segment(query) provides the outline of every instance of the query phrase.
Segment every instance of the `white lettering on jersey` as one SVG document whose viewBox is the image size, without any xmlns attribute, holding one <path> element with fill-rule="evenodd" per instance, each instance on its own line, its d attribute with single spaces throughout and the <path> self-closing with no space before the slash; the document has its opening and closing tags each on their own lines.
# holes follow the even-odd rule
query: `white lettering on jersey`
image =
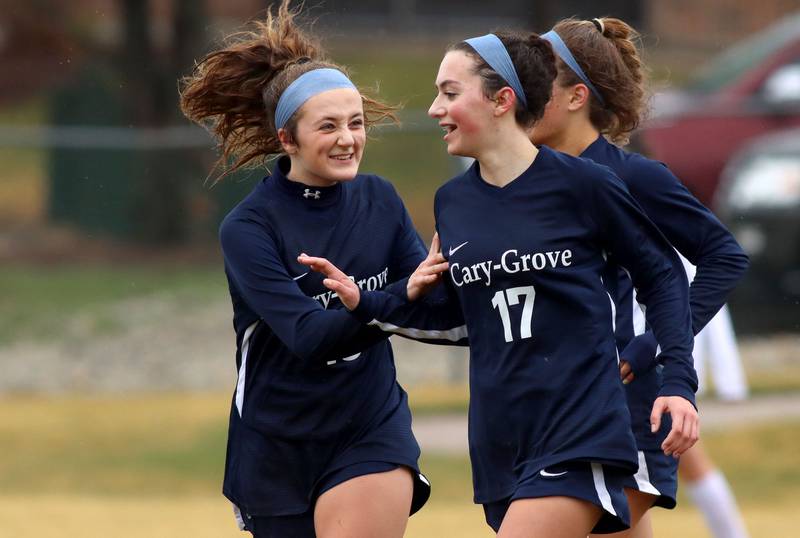
<svg viewBox="0 0 800 538">
<path fill-rule="evenodd" d="M 357 284 L 360 289 L 365 289 L 369 291 L 373 291 L 378 289 L 382 289 L 387 284 L 388 274 L 388 266 L 384 270 L 377 274 L 358 280 L 353 276 L 349 276 L 350 279 Z M 321 303 L 326 310 L 332 298 L 338 298 L 338 295 L 330 290 L 321 294 L 316 295 L 313 298 Z"/>
<path fill-rule="evenodd" d="M 500 263 L 494 263 L 492 259 L 466 266 L 456 262 L 451 262 L 449 270 L 453 282 L 457 287 L 477 282 L 483 282 L 485 286 L 490 286 L 492 281 L 492 271 L 502 271 L 508 274 L 514 274 L 518 272 L 539 271 L 549 268 L 568 267 L 572 264 L 572 252 L 568 249 L 533 253 L 520 255 L 518 249 L 509 249 L 500 255 Z"/>
</svg>

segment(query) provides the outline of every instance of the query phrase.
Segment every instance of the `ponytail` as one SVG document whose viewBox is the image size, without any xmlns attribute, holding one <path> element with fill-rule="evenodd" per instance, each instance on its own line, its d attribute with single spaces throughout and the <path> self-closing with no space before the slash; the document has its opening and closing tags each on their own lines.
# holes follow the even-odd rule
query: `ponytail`
<svg viewBox="0 0 800 538">
<path fill-rule="evenodd" d="M 646 107 L 645 70 L 637 45 L 639 34 L 630 26 L 621 20 L 609 16 L 589 21 L 566 19 L 557 23 L 553 29 L 565 43 L 586 75 L 602 96 L 604 104 L 590 96 L 590 120 L 594 126 L 618 145 L 627 143 L 630 133 L 637 128 L 642 119 Z M 580 79 L 559 59 L 557 83 L 563 87 L 581 83 Z"/>
</svg>

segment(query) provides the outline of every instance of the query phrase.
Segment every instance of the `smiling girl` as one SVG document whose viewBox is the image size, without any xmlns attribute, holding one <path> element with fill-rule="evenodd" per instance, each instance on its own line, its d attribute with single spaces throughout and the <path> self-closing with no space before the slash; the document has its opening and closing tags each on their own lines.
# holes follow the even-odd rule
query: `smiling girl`
<svg viewBox="0 0 800 538">
<path fill-rule="evenodd" d="M 664 376 L 650 419 L 657 430 L 664 412 L 672 414 L 673 425 L 661 448 L 671 454 L 681 454 L 697 440 L 697 414 L 693 405 L 696 380 L 691 358 L 691 326 L 686 279 L 680 260 L 610 169 L 531 143 L 527 131 L 542 117 L 557 72 L 551 45 L 536 35 L 504 32 L 466 40 L 453 46 L 443 58 L 436 80 L 437 95 L 428 113 L 441 124 L 448 153 L 475 158 L 473 166 L 438 189 L 434 205 L 438 233 L 446 258 L 434 248 L 408 281 L 404 296 L 361 290 L 325 259 L 304 257 L 300 260 L 329 277 L 324 282 L 363 322 L 420 338 L 465 322 L 470 346 L 469 440 L 476 502 L 483 505 L 487 523 L 502 537 L 584 538 L 590 531 L 605 533 L 626 529 L 630 520 L 623 484 L 639 465 L 625 397 L 619 378 L 614 333 L 614 306 L 602 281 L 609 254 L 628 270 L 662 349 Z M 412 302 L 442 278 L 450 294 L 443 299 Z"/>
<path fill-rule="evenodd" d="M 322 284 L 321 279 L 295 260 L 302 251 L 324 252 L 367 289 L 377 289 L 409 275 L 427 254 L 398 195 L 388 182 L 376 176 L 358 174 L 369 125 L 392 115 L 392 109 L 361 94 L 341 68 L 325 60 L 321 49 L 297 27 L 284 0 L 276 18 L 271 15 L 252 32 L 237 35 L 227 46 L 206 56 L 183 83 L 180 105 L 188 118 L 210 129 L 220 143 L 222 163 L 235 162 L 225 173 L 279 154 L 273 170 L 225 218 L 219 232 L 232 302 L 238 378 L 232 401 L 223 493 L 233 502 L 240 526 L 257 537 L 402 537 L 410 513 L 419 509 L 429 496 L 429 486 L 418 470 L 419 447 L 413 435 L 406 394 L 397 383 L 391 348 L 384 332 L 361 325 Z"/>
</svg>

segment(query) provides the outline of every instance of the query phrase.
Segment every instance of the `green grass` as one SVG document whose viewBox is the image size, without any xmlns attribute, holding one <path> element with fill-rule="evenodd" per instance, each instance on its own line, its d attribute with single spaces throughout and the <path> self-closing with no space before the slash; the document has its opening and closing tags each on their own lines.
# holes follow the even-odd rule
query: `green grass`
<svg viewBox="0 0 800 538">
<path fill-rule="evenodd" d="M 146 266 L 108 266 L 104 265 L 53 267 L 37 266 L 6 266 L 0 269 L 0 320 L 0 344 L 18 340 L 56 340 L 68 333 L 70 324 L 82 317 L 82 324 L 100 333 L 119 329 L 110 310 L 121 301 L 158 293 L 176 295 L 196 304 L 227 294 L 222 267 L 162 267 L 157 264 Z"/>
<path fill-rule="evenodd" d="M 197 536 L 236 536 L 228 505 L 219 493 L 223 467 L 229 399 L 227 394 L 178 394 L 119 397 L 0 397 L 0 442 L 4 456 L 0 461 L 0 528 L 14 536 L 118 536 L 123 537 L 188 535 Z M 707 450 L 726 473 L 755 537 L 790 536 L 796 499 L 800 493 L 800 472 L 797 468 L 796 448 L 800 440 L 800 423 L 778 422 L 710 433 L 704 437 Z M 408 537 L 455 536 L 470 538 L 492 535 L 483 523 L 480 507 L 472 505 L 471 475 L 467 454 L 454 456 L 426 452 L 419 463 L 433 484 L 433 496 L 423 511 L 409 522 Z M 704 535 L 700 516 L 684 498 L 676 512 L 658 511 L 654 516 L 658 535 L 697 538 Z M 33 516 L 43 518 L 33 531 L 27 524 Z M 418 392 L 418 401 L 426 397 Z"/>
<path fill-rule="evenodd" d="M 220 394 L 191 395 L 178 394 L 126 397 L 8 397 L 0 400 L 0 446 L 4 447 L 5 458 L 0 459 L 0 490 L 21 493 L 67 493 L 133 495 L 154 493 L 177 494 L 218 490 L 225 448 L 229 396 Z M 743 504 L 776 501 L 800 494 L 800 471 L 796 464 L 796 448 L 800 440 L 800 425 L 796 422 L 778 422 L 709 433 L 703 437 L 707 450 L 726 473 Z M 420 464 L 435 484 L 437 501 L 448 503 L 471 497 L 471 482 L 468 457 L 425 453 Z"/>
</svg>

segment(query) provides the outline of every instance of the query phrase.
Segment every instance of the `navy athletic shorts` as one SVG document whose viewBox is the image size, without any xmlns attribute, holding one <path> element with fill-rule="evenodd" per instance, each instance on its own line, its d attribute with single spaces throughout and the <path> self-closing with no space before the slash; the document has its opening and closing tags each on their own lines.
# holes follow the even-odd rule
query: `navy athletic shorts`
<svg viewBox="0 0 800 538">
<path fill-rule="evenodd" d="M 624 491 L 623 482 L 630 473 L 615 467 L 596 463 L 577 461 L 569 461 L 550 466 L 520 483 L 516 491 L 511 497 L 483 505 L 486 521 L 494 531 L 498 532 L 511 502 L 519 499 L 558 496 L 572 497 L 588 501 L 602 508 L 602 516 L 591 533 L 605 534 L 617 532 L 628 529 L 630 525 L 630 512 Z"/>
<path fill-rule="evenodd" d="M 234 511 L 240 530 L 248 531 L 253 534 L 254 538 L 315 538 L 314 517 L 314 505 L 305 512 L 300 514 L 276 516 L 254 516 L 242 511 L 234 504 Z M 398 468 L 397 464 L 382 462 L 362 462 L 334 471 L 322 479 L 315 496 L 317 498 L 330 489 L 353 478 L 369 474 L 391 471 Z M 414 477 L 414 487 L 410 515 L 416 513 L 427 501 L 430 495 L 430 485 L 427 479 L 420 473 L 416 473 L 413 469 L 409 469 Z"/>
<path fill-rule="evenodd" d="M 655 450 L 649 449 L 638 452 L 639 468 L 636 474 L 626 477 L 624 483 L 625 487 L 653 495 L 656 497 L 653 505 L 668 509 L 674 509 L 677 503 L 677 473 L 679 460 L 665 454 L 659 449 Z"/>
</svg>

